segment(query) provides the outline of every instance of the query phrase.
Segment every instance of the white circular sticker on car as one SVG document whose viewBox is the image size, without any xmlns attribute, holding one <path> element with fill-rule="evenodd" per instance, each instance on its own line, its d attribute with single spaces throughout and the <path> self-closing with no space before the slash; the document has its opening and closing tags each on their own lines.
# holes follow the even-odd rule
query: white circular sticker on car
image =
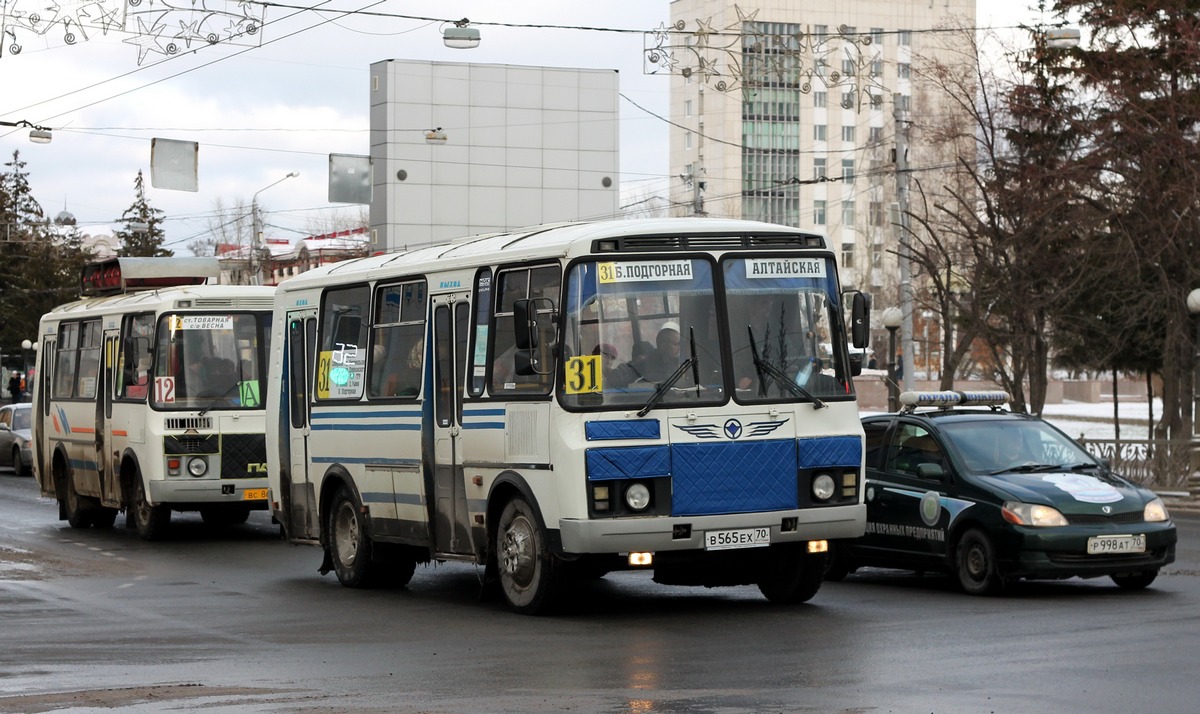
<svg viewBox="0 0 1200 714">
<path fill-rule="evenodd" d="M 1092 476 L 1084 474 L 1049 474 L 1043 476 L 1043 480 L 1050 483 L 1079 501 L 1090 503 L 1110 503 L 1122 500 L 1123 496 L 1116 488 Z"/>
<path fill-rule="evenodd" d="M 940 496 L 937 492 L 929 491 L 924 494 L 920 502 L 920 511 L 923 522 L 930 527 L 936 526 L 940 519 L 941 511 L 941 505 Z"/>
</svg>

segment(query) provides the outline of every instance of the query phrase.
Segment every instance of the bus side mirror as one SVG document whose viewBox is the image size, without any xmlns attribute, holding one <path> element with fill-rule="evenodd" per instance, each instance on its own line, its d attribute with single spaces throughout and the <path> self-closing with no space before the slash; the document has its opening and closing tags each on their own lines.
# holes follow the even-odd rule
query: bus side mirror
<svg viewBox="0 0 1200 714">
<path fill-rule="evenodd" d="M 516 349 L 521 350 L 530 350 L 538 346 L 538 335 L 536 321 L 536 308 L 535 301 L 530 299 L 519 299 L 514 302 L 514 330 Z"/>
<path fill-rule="evenodd" d="M 863 293 L 856 291 L 851 294 L 851 334 L 853 346 L 858 349 L 864 349 L 869 346 L 870 328 L 870 297 Z"/>
</svg>

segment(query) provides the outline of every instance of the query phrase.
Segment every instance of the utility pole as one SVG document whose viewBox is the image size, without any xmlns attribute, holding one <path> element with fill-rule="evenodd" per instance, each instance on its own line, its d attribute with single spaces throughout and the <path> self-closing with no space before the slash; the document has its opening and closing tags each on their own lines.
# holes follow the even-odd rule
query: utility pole
<svg viewBox="0 0 1200 714">
<path fill-rule="evenodd" d="M 900 93 L 894 93 L 894 129 L 896 138 L 895 155 L 895 164 L 897 195 L 897 215 L 893 222 L 896 228 L 899 246 L 900 297 L 902 316 L 901 331 L 903 383 L 905 391 L 911 391 L 913 376 L 913 324 L 912 320 L 913 298 L 909 241 L 911 237 L 908 194 L 910 178 L 908 160 L 908 149 L 910 122 L 906 111 L 900 108 Z"/>
</svg>

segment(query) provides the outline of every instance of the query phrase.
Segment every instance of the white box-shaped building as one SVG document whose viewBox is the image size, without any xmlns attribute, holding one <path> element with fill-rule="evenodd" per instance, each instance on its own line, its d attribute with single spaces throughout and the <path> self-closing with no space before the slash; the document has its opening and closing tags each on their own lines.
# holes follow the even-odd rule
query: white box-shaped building
<svg viewBox="0 0 1200 714">
<path fill-rule="evenodd" d="M 617 71 L 401 60 L 387 60 L 371 64 L 371 154 L 374 170 L 370 217 L 373 251 L 387 251 L 444 242 L 455 237 L 551 222 L 612 218 L 618 211 L 618 78 Z"/>
</svg>

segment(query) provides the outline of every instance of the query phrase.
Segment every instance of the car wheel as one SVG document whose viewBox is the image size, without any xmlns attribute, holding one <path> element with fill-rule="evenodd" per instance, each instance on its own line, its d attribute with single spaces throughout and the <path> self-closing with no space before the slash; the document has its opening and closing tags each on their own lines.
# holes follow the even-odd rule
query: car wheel
<svg viewBox="0 0 1200 714">
<path fill-rule="evenodd" d="M 773 561 L 767 566 L 769 570 L 757 583 L 760 592 L 770 601 L 777 604 L 794 604 L 807 602 L 817 593 L 824 578 L 827 565 L 826 554 L 809 554 L 805 543 L 777 546 L 778 552 Z"/>
<path fill-rule="evenodd" d="M 987 595 L 999 592 L 1003 586 L 1003 581 L 998 571 L 992 544 L 986 534 L 978 529 L 969 529 L 959 540 L 956 550 L 956 572 L 961 586 L 967 593 L 975 595 Z"/>
<path fill-rule="evenodd" d="M 1110 576 L 1116 585 L 1122 589 L 1129 590 L 1137 590 L 1144 589 L 1154 582 L 1158 574 L 1158 569 L 1151 570 L 1134 573 L 1127 573 L 1115 574 Z"/>
<path fill-rule="evenodd" d="M 162 540 L 169 526 L 171 515 L 169 507 L 162 505 L 153 506 L 148 503 L 142 478 L 140 474 L 134 474 L 134 497 L 132 507 L 135 525 L 140 537 L 148 541 Z"/>
<path fill-rule="evenodd" d="M 502 592 L 511 609 L 521 614 L 539 614 L 553 609 L 562 574 L 559 562 L 550 551 L 547 537 L 534 510 L 524 498 L 515 497 L 506 504 L 498 524 L 494 552 Z"/>
<path fill-rule="evenodd" d="M 343 486 L 337 490 L 332 500 L 328 518 L 328 546 L 336 575 L 343 586 L 354 588 L 371 587 L 377 579 L 372 560 L 372 543 L 366 532 L 358 500 L 349 487 Z"/>
<path fill-rule="evenodd" d="M 23 463 L 19 446 L 14 446 L 12 453 L 12 458 L 11 462 L 15 475 L 20 476 L 30 475 L 31 471 L 30 466 Z"/>
</svg>

